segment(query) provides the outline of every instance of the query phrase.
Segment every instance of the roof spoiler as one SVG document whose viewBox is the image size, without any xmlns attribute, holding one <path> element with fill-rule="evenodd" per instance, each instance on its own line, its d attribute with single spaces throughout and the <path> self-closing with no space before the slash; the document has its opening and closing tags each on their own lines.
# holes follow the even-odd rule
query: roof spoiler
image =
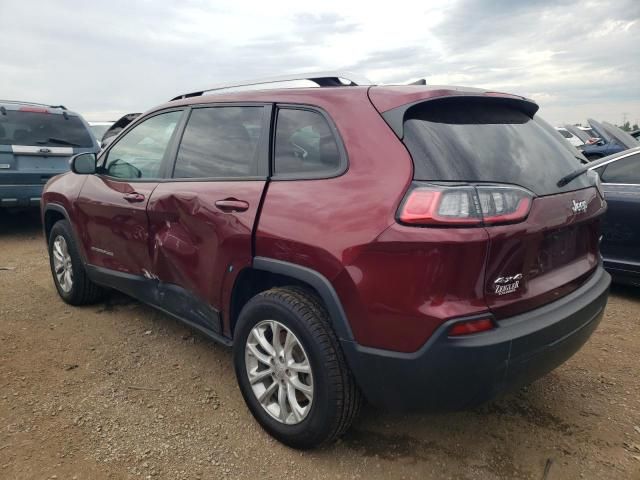
<svg viewBox="0 0 640 480">
<path fill-rule="evenodd" d="M 308 80 L 314 82 L 320 87 L 360 86 L 365 85 L 371 85 L 371 82 L 365 77 L 350 72 L 328 71 L 323 72 L 316 72 L 278 76 L 228 83 L 214 85 L 208 88 L 192 92 L 181 94 L 171 99 L 173 101 L 202 95 L 209 92 L 234 88 L 241 87 L 257 86 L 290 81 Z M 346 79 L 347 83 L 342 82 Z"/>
<path fill-rule="evenodd" d="M 511 105 L 531 117 L 538 111 L 539 107 L 534 101 L 527 98 L 509 94 L 496 92 L 487 92 L 475 94 L 463 93 L 465 94 L 456 94 L 452 92 L 451 94 L 437 97 L 425 98 L 403 105 L 381 113 L 384 120 L 391 128 L 399 139 L 403 140 L 404 132 L 404 120 L 408 111 L 424 103 L 430 102 L 447 101 L 454 99 L 462 99 L 466 98 L 483 99 Z"/>
</svg>

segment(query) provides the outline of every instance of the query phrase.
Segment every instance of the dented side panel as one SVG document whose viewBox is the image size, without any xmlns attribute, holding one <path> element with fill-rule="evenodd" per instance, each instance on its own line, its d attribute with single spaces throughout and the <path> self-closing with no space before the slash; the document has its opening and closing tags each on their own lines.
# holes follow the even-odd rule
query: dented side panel
<svg viewBox="0 0 640 480">
<path fill-rule="evenodd" d="M 238 272 L 252 263 L 252 233 L 265 183 L 264 179 L 247 181 L 204 181 L 170 182 L 162 183 L 155 189 L 148 205 L 151 268 L 147 275 L 160 281 L 177 285 L 191 292 L 197 297 L 220 312 L 227 311 L 222 292 L 225 287 L 232 285 Z M 222 209 L 215 202 L 234 200 L 245 202 L 249 206 L 243 211 Z M 229 334 L 228 319 L 224 315 L 223 333 Z"/>
</svg>

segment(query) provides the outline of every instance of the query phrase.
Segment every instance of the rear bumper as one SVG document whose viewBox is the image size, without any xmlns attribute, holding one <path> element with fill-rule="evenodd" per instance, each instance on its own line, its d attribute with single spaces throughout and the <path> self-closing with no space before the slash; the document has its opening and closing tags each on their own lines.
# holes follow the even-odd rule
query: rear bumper
<svg viewBox="0 0 640 480">
<path fill-rule="evenodd" d="M 40 204 L 40 200 L 44 185 L 40 184 L 36 185 L 0 185 L 0 208 L 5 207 L 38 207 Z"/>
<path fill-rule="evenodd" d="M 435 410 L 454 410 L 483 403 L 503 391 L 525 385 L 554 369 L 568 359 L 586 342 L 601 320 L 608 297 L 610 277 L 600 265 L 587 283 L 563 298 L 532 311 L 500 321 L 498 327 L 491 331 L 457 338 L 449 337 L 447 333 L 454 320 L 441 326 L 421 349 L 413 353 L 401 353 L 365 347 L 349 341 L 342 341 L 342 345 L 357 382 L 368 400 L 376 406 L 396 410 L 430 409 Z"/>
</svg>

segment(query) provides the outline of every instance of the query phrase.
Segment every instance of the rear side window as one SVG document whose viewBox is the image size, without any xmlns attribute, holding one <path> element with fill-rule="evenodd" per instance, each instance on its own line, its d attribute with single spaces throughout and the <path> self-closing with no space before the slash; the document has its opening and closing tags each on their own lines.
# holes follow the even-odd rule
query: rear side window
<svg viewBox="0 0 640 480">
<path fill-rule="evenodd" d="M 76 115 L 69 115 L 65 118 L 63 114 L 6 110 L 6 114 L 0 114 L 0 144 L 7 145 L 48 146 L 66 146 L 91 148 L 93 145 L 89 130 Z"/>
<path fill-rule="evenodd" d="M 613 162 L 607 165 L 602 175 L 602 181 L 606 183 L 633 184 L 640 184 L 640 154 L 636 154 Z"/>
<path fill-rule="evenodd" d="M 414 162 L 414 176 L 416 180 L 438 181 L 491 182 L 521 185 L 538 195 L 546 195 L 591 186 L 587 176 L 577 178 L 567 186 L 557 187 L 558 180 L 581 166 L 581 160 L 577 158 L 578 152 L 558 135 L 553 128 L 537 117 L 533 119 L 511 105 L 490 99 L 465 98 L 428 101 L 408 111 L 404 123 L 404 142 L 410 152 Z"/>
<path fill-rule="evenodd" d="M 264 107 L 218 107 L 198 108 L 193 110 L 186 127 L 179 149 L 174 172 L 174 178 L 220 178 L 258 176 L 259 143 L 262 134 Z"/>
<path fill-rule="evenodd" d="M 281 108 L 278 112 L 277 119 L 274 158 L 274 174 L 279 176 L 292 177 L 308 177 L 312 178 L 335 175 L 341 170 L 341 156 L 337 141 L 327 121 L 322 114 L 309 110 L 286 108 Z"/>
</svg>

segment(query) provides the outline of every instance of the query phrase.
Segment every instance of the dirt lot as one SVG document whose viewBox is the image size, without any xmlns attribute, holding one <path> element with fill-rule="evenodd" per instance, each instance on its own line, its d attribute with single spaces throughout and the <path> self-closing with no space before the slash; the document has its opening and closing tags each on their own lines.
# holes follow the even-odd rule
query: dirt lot
<svg viewBox="0 0 640 480">
<path fill-rule="evenodd" d="M 504 397 L 477 410 L 451 414 L 396 415 L 366 408 L 348 436 L 329 448 L 304 454 L 281 446 L 261 431 L 246 409 L 235 381 L 229 352 L 164 315 L 118 294 L 102 305 L 73 309 L 58 299 L 49 274 L 47 255 L 37 216 L 0 216 L 0 267 L 11 267 L 0 271 L 0 479 L 201 478 L 342 478 L 489 479 L 543 478 L 547 467 L 547 479 L 640 479 L 640 291 L 615 287 L 602 325 L 582 351 L 561 368 L 527 388 Z"/>
</svg>

